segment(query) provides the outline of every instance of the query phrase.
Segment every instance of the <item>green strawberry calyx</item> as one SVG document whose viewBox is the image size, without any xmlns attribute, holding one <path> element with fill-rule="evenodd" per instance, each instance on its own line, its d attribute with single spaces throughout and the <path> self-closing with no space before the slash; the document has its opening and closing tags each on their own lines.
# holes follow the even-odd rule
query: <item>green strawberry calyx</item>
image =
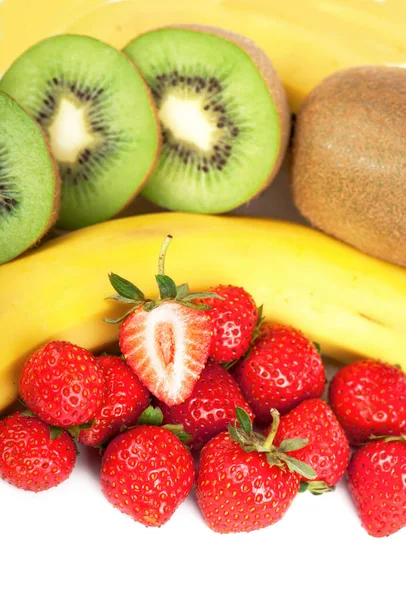
<svg viewBox="0 0 406 600">
<path fill-rule="evenodd" d="M 329 486 L 326 482 L 319 480 L 315 481 L 302 481 L 300 484 L 299 492 L 303 492 L 308 491 L 315 495 L 321 495 L 329 492 L 334 491 L 335 487 L 333 486 Z"/>
<path fill-rule="evenodd" d="M 298 473 L 300 476 L 310 480 L 315 479 L 316 473 L 313 468 L 302 461 L 298 460 L 287 453 L 304 448 L 308 443 L 308 439 L 304 438 L 296 438 L 286 439 L 277 447 L 273 444 L 280 420 L 279 412 L 275 409 L 271 409 L 272 418 L 273 418 L 271 429 L 267 437 L 255 432 L 248 414 L 241 407 L 236 407 L 237 420 L 234 424 L 228 426 L 228 431 L 231 439 L 238 443 L 243 450 L 247 452 L 257 452 L 265 454 L 268 463 L 272 466 L 276 466 L 285 471 L 287 467 L 289 471 Z"/>
<path fill-rule="evenodd" d="M 80 431 L 90 429 L 93 424 L 93 420 L 85 423 L 64 428 L 57 426 L 49 425 L 50 431 L 50 439 L 52 440 L 56 439 L 62 435 L 65 430 L 75 439 L 77 439 L 80 433 Z M 20 402 L 26 408 L 20 415 L 25 417 L 41 419 L 41 417 L 38 417 L 34 412 L 27 408 L 23 401 L 21 399 Z"/>
<path fill-rule="evenodd" d="M 163 425 L 163 414 L 160 408 L 149 405 L 143 412 L 139 418 L 136 425 L 128 428 L 123 426 L 120 431 L 123 432 L 138 426 L 143 425 L 162 427 L 176 436 L 183 444 L 187 445 L 192 438 L 192 437 L 189 433 L 185 431 L 182 424 L 167 424 Z"/>
<path fill-rule="evenodd" d="M 169 300 L 176 302 L 193 309 L 203 311 L 211 309 L 211 306 L 205 304 L 195 303 L 196 299 L 213 298 L 224 299 L 215 292 L 201 292 L 191 293 L 187 282 L 177 286 L 172 278 L 165 274 L 165 259 L 168 248 L 172 239 L 172 235 L 167 235 L 161 247 L 158 260 L 158 273 L 155 277 L 159 293 L 159 297 L 155 299 L 147 298 L 139 288 L 129 281 L 114 273 L 109 273 L 109 279 L 112 286 L 117 293 L 107 297 L 106 299 L 114 300 L 131 306 L 130 310 L 126 312 L 123 316 L 116 319 L 111 319 L 105 318 L 103 321 L 114 324 L 121 322 L 131 313 L 141 308 L 149 312 L 164 302 Z"/>
<path fill-rule="evenodd" d="M 322 355 L 321 346 L 318 342 L 314 341 L 312 342 L 317 351 L 320 356 Z"/>
<path fill-rule="evenodd" d="M 385 435 L 377 436 L 372 434 L 369 439 L 366 443 L 361 445 L 366 445 L 372 442 L 378 441 L 391 442 L 406 442 L 406 434 L 394 435 Z"/>
</svg>

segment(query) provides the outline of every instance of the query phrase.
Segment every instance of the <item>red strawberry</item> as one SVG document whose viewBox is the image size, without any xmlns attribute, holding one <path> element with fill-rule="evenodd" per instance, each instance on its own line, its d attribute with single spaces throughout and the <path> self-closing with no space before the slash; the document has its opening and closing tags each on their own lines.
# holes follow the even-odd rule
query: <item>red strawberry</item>
<svg viewBox="0 0 406 600">
<path fill-rule="evenodd" d="M 199 301 L 213 308 L 207 313 L 212 323 L 213 332 L 210 355 L 215 361 L 228 363 L 239 359 L 246 353 L 249 348 L 258 319 L 258 311 L 251 295 L 242 288 L 229 285 L 219 285 L 211 290 L 222 298 L 208 298 Z"/>
<path fill-rule="evenodd" d="M 209 361 L 202 373 L 190 397 L 183 403 L 177 406 L 169 407 L 163 403 L 159 403 L 166 423 L 177 424 L 182 424 L 185 431 L 192 436 L 189 444 L 192 449 L 198 450 L 210 439 L 222 431 L 226 430 L 228 424 L 234 422 L 237 406 L 244 409 L 252 420 L 254 416 L 249 406 L 244 399 L 237 384 L 229 372 L 216 362 Z"/>
<path fill-rule="evenodd" d="M 278 412 L 274 411 L 274 421 L 272 431 L 267 438 L 252 432 L 252 424 L 247 414 L 237 408 L 237 413 L 241 428 L 230 426 L 228 432 L 221 433 L 210 441 L 202 450 L 197 481 L 197 499 L 203 515 L 210 528 L 219 533 L 247 532 L 265 527 L 279 521 L 288 509 L 299 489 L 300 476 L 315 477 L 315 471 L 283 452 L 301 447 L 305 444 L 306 440 L 288 440 L 284 441 L 285 449 L 273 447 L 273 440 L 278 422 Z"/>
<path fill-rule="evenodd" d="M 309 398 L 321 396 L 325 383 L 325 372 L 321 358 L 314 344 L 299 331 L 291 327 L 274 324 L 265 324 L 261 329 L 261 335 L 255 342 L 248 356 L 239 363 L 235 370 L 235 377 L 245 398 L 250 404 L 260 423 L 269 424 L 271 420 L 270 409 L 275 408 L 283 415 L 304 400 Z"/>
<path fill-rule="evenodd" d="M 367 442 L 372 435 L 378 436 L 399 435 L 406 433 L 406 375 L 400 368 L 375 360 L 362 360 L 349 365 L 340 370 L 332 380 L 329 391 L 329 400 L 336 415 L 347 435 L 351 443 L 355 445 Z"/>
<path fill-rule="evenodd" d="M 195 468 L 191 454 L 174 434 L 162 427 L 147 425 L 142 425 L 122 433 L 111 441 L 102 457 L 101 484 L 106 498 L 118 509 L 144 525 L 159 527 L 167 522 L 180 504 L 184 501 L 192 489 L 195 477 Z"/>
<path fill-rule="evenodd" d="M 34 417 L 27 417 L 20 411 L 0 421 L 0 476 L 10 484 L 28 491 L 40 492 L 59 485 L 69 477 L 75 465 L 76 459 L 76 448 L 71 436 L 66 432 L 57 432 L 58 437 L 54 437 L 51 427 Z"/>
<path fill-rule="evenodd" d="M 348 465 L 350 454 L 349 444 L 344 432 L 331 409 L 323 400 L 317 398 L 304 401 L 289 413 L 281 418 L 280 424 L 275 439 L 275 443 L 278 447 L 285 439 L 294 438 L 305 438 L 309 440 L 306 446 L 289 454 L 311 466 L 317 473 L 316 479 L 309 483 L 309 489 L 314 493 L 321 493 L 330 489 L 342 478 Z"/>
<path fill-rule="evenodd" d="M 96 359 L 98 364 L 101 368 L 106 382 L 106 392 L 103 404 L 96 414 L 92 427 L 81 431 L 78 438 L 79 442 L 89 446 L 96 446 L 102 444 L 119 433 L 122 426 L 130 427 L 136 424 L 139 418 L 149 403 L 149 392 L 125 361 L 117 356 L 101 356 Z"/>
<path fill-rule="evenodd" d="M 356 450 L 351 459 L 348 471 L 348 479 L 349 489 L 354 501 L 363 526 L 370 535 L 376 537 L 388 536 L 406 526 L 406 438 L 389 438 L 374 441 Z"/>
<path fill-rule="evenodd" d="M 104 398 L 105 383 L 102 372 L 98 365 L 94 356 L 86 350 L 68 342 L 56 341 L 47 344 L 39 349 L 28 359 L 23 368 L 20 380 L 20 395 L 29 409 L 44 421 L 51 425 L 67 428 L 89 422 L 93 419 Z"/>
<path fill-rule="evenodd" d="M 139 289 L 128 281 L 115 274 L 110 274 L 110 282 L 118 293 L 110 298 L 129 304 L 133 304 L 133 308 L 127 314 L 120 331 L 120 347 L 128 363 L 144 384 L 159 400 L 171 406 L 184 402 L 190 395 L 207 361 L 211 342 L 212 332 L 211 323 L 205 311 L 211 308 L 206 305 L 196 303 L 197 299 L 218 297 L 214 292 L 190 293 L 187 283 L 176 287 L 175 282 L 164 273 L 164 259 L 171 237 L 168 235 L 162 247 L 158 264 L 159 275 L 155 275 L 159 290 L 159 298 L 155 300 L 147 299 Z M 105 319 L 113 324 L 124 319 Z"/>
</svg>

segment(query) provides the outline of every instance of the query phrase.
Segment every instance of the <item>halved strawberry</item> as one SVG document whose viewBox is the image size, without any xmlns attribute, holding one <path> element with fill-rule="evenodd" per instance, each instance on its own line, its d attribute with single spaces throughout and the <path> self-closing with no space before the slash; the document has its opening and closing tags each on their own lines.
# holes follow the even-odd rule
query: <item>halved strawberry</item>
<svg viewBox="0 0 406 600">
<path fill-rule="evenodd" d="M 197 304 L 195 299 L 220 297 L 214 292 L 191 293 L 186 283 L 177 287 L 173 280 L 164 273 L 164 259 L 171 237 L 168 235 L 162 247 L 158 264 L 159 273 L 156 277 L 159 290 L 159 298 L 155 300 L 147 299 L 137 287 L 115 274 L 109 276 L 113 287 L 119 293 L 109 298 L 133 305 L 132 309 L 125 315 L 120 334 L 120 347 L 129 365 L 148 389 L 161 401 L 171 406 L 184 402 L 190 395 L 207 361 L 210 349 L 212 330 L 210 320 L 204 312 L 212 308 L 204 304 Z M 109 321 L 117 322 L 123 319 Z"/>
<path fill-rule="evenodd" d="M 207 361 L 211 342 L 211 328 L 209 319 L 205 314 L 175 302 L 165 302 L 151 312 L 147 312 L 140 309 L 126 318 L 120 330 L 120 347 L 129 365 L 148 389 L 163 402 L 171 406 L 179 404 L 189 397 Z"/>
</svg>

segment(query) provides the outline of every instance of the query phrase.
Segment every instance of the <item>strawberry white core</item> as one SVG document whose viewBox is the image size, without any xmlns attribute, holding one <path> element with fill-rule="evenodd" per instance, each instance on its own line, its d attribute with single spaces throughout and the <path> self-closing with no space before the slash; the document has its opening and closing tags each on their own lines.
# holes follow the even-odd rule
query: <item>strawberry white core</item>
<svg viewBox="0 0 406 600">
<path fill-rule="evenodd" d="M 145 333 L 148 355 L 153 367 L 156 371 L 165 393 L 175 398 L 179 393 L 182 386 L 183 368 L 184 358 L 186 351 L 185 328 L 185 323 L 178 313 L 176 305 L 170 304 L 164 304 L 151 312 L 146 322 Z"/>
</svg>

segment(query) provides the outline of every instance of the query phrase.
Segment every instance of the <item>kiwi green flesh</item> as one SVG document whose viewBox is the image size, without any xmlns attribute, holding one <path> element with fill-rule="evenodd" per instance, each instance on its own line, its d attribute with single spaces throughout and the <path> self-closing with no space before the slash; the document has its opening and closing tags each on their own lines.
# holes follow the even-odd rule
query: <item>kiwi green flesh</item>
<svg viewBox="0 0 406 600">
<path fill-rule="evenodd" d="M 259 71 L 248 55 L 237 45 L 216 35 L 183 29 L 161 29 L 144 34 L 132 41 L 124 50 L 138 66 L 152 91 L 160 117 L 164 144 L 158 166 L 142 192 L 149 199 L 166 208 L 191 212 L 218 213 L 227 211 L 248 201 L 266 184 L 278 155 L 280 134 L 278 117 L 273 100 Z M 193 109 L 186 115 L 190 106 L 199 107 L 197 118 L 193 121 Z M 188 121 L 186 126 L 182 119 L 183 108 Z M 179 114 L 167 116 L 172 108 Z M 203 137 L 198 133 L 201 129 L 205 130 Z"/>
<path fill-rule="evenodd" d="M 0 92 L 0 264 L 13 259 L 35 243 L 47 230 L 54 211 L 56 175 L 51 157 L 45 139 L 36 123 L 18 104 L 4 92 Z"/>
<path fill-rule="evenodd" d="M 75 35 L 62 35 L 47 39 L 26 51 L 10 68 L 0 82 L 1 87 L 17 99 L 47 132 L 52 150 L 58 162 L 62 178 L 62 203 L 58 226 L 67 229 L 74 229 L 105 220 L 117 213 L 133 198 L 153 167 L 159 148 L 160 141 L 153 104 L 148 90 L 139 72 L 127 57 L 115 49 L 90 37 Z"/>
</svg>

